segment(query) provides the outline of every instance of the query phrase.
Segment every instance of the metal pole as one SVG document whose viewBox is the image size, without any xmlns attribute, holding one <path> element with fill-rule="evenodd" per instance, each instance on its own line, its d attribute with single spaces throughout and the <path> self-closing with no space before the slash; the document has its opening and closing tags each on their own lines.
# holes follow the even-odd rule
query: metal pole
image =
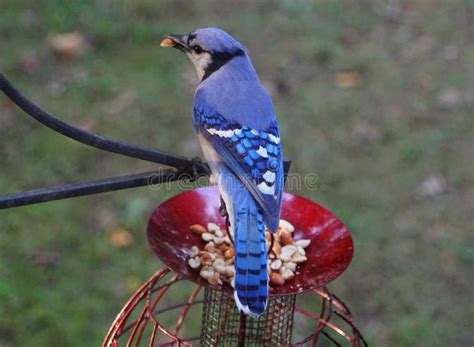
<svg viewBox="0 0 474 347">
<path fill-rule="evenodd" d="M 103 150 L 127 156 L 178 168 L 190 167 L 191 163 L 189 159 L 184 157 L 138 146 L 115 140 L 109 139 L 100 135 L 94 134 L 73 126 L 59 119 L 43 110 L 25 97 L 13 86 L 3 74 L 0 74 L 0 89 L 18 106 L 26 113 L 44 125 L 61 134 L 80 142 L 94 147 Z"/>
<path fill-rule="evenodd" d="M 188 158 L 111 139 L 85 131 L 61 120 L 43 110 L 25 97 L 12 85 L 4 75 L 0 73 L 0 90 L 27 114 L 44 125 L 60 134 L 87 145 L 106 151 L 157 163 L 169 166 L 176 169 L 166 169 L 156 172 L 149 172 L 126 176 L 108 178 L 87 182 L 70 184 L 56 187 L 44 188 L 12 194 L 0 195 L 0 209 L 4 209 L 44 202 L 125 189 L 186 179 L 194 180 L 201 176 L 206 176 L 210 174 L 209 166 L 198 158 Z M 287 161 L 284 165 L 287 174 L 291 162 Z"/>
<path fill-rule="evenodd" d="M 243 347 L 245 346 L 246 326 L 246 316 L 244 313 L 240 312 L 239 323 L 239 328 L 238 343 L 238 347 Z"/>
<path fill-rule="evenodd" d="M 44 188 L 0 196 L 0 210 L 39 203 L 95 194 L 145 186 L 150 186 L 179 180 L 187 178 L 192 178 L 189 174 L 181 173 L 175 169 L 165 169 L 155 172 L 148 172 L 124 176 L 108 178 L 85 182 L 70 184 L 54 187 Z"/>
</svg>

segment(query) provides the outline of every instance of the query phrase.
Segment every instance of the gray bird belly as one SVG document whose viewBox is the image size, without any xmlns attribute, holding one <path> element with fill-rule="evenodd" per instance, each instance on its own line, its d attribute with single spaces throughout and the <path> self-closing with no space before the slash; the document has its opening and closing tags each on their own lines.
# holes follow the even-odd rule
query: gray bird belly
<svg viewBox="0 0 474 347">
<path fill-rule="evenodd" d="M 233 203 L 229 193 L 225 191 L 224 186 L 220 180 L 221 177 L 220 172 L 222 165 L 224 165 L 222 158 L 215 150 L 208 140 L 205 139 L 202 135 L 198 134 L 198 139 L 204 156 L 210 167 L 212 172 L 212 176 L 210 178 L 211 184 L 218 184 L 218 186 L 221 196 L 225 203 L 227 212 L 229 216 L 230 228 L 229 232 L 233 235 L 234 216 L 234 212 Z"/>
</svg>

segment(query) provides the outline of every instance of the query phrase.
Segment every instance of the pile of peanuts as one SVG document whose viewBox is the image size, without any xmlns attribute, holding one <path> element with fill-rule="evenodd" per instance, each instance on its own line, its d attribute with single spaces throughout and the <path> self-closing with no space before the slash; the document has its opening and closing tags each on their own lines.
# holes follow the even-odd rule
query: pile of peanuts
<svg viewBox="0 0 474 347">
<path fill-rule="evenodd" d="M 206 243 L 204 249 L 200 250 L 196 245 L 192 247 L 189 255 L 188 264 L 193 269 L 199 270 L 200 276 L 206 280 L 210 285 L 221 285 L 226 282 L 234 288 L 234 275 L 235 271 L 234 266 L 235 252 L 227 231 L 222 229 L 216 223 L 208 223 L 207 228 L 199 224 L 195 224 L 190 227 L 191 231 L 201 236 L 202 240 Z M 301 240 L 293 241 L 292 234 L 295 228 L 290 223 L 282 219 L 279 224 L 279 229 L 274 235 L 273 247 L 270 251 L 271 241 L 271 234 L 267 229 L 265 233 L 267 246 L 268 258 L 268 268 L 270 285 L 275 287 L 284 285 L 287 280 L 291 280 L 298 273 L 297 266 L 307 260 L 306 254 L 304 249 L 309 246 L 311 240 Z"/>
</svg>

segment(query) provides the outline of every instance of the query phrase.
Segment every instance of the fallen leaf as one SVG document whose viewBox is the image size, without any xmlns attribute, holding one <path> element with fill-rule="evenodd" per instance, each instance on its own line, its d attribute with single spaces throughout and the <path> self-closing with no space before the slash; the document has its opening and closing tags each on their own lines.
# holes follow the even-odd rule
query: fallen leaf
<svg viewBox="0 0 474 347">
<path fill-rule="evenodd" d="M 444 90 L 439 94 L 438 98 L 440 106 L 446 109 L 453 109 L 461 107 L 463 104 L 464 100 L 462 92 L 459 89 L 451 87 Z"/>
<path fill-rule="evenodd" d="M 120 248 L 130 245 L 133 241 L 133 238 L 130 232 L 125 229 L 121 228 L 117 228 L 109 232 L 109 240 L 111 244 L 115 247 Z"/>
<path fill-rule="evenodd" d="M 445 192 L 447 188 L 446 180 L 442 176 L 438 175 L 431 175 L 423 180 L 419 185 L 418 192 L 423 196 L 427 196 L 432 197 L 441 194 Z"/>
<path fill-rule="evenodd" d="M 356 123 L 352 129 L 352 137 L 356 143 L 362 143 L 373 144 L 381 142 L 383 137 L 381 129 L 365 121 L 361 121 Z"/>
<path fill-rule="evenodd" d="M 82 55 L 86 52 L 87 48 L 87 44 L 85 38 L 80 33 L 74 32 L 69 33 L 56 34 L 49 36 L 48 41 L 50 46 L 56 55 L 61 59 L 68 60 Z"/>
<path fill-rule="evenodd" d="M 418 84 L 421 88 L 425 90 L 429 90 L 433 88 L 433 81 L 431 76 L 427 74 L 421 74 L 418 79 Z"/>
<path fill-rule="evenodd" d="M 355 71 L 340 71 L 342 72 L 337 72 L 335 76 L 335 82 L 338 87 L 344 89 L 351 88 L 359 86 L 362 82 L 362 76 L 359 72 Z"/>
<path fill-rule="evenodd" d="M 34 264 L 35 265 L 39 267 L 44 267 L 44 268 L 56 265 L 58 263 L 59 259 L 59 254 L 39 250 L 35 250 L 31 255 L 31 258 Z"/>
</svg>

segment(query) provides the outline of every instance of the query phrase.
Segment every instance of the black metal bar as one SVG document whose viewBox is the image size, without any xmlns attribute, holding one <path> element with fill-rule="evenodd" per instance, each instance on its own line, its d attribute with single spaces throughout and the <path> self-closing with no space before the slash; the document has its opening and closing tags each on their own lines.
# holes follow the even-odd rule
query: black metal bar
<svg viewBox="0 0 474 347">
<path fill-rule="evenodd" d="M 20 93 L 8 80 L 3 74 L 0 74 L 0 89 L 17 105 L 26 113 L 46 126 L 59 133 L 80 142 L 99 149 L 123 155 L 157 163 L 178 168 L 189 168 L 192 164 L 190 160 L 184 157 L 142 147 L 111 139 L 95 134 L 86 131 L 71 125 L 63 121 L 44 111 Z"/>
<path fill-rule="evenodd" d="M 5 209 L 38 203 L 75 197 L 95 194 L 126 189 L 175 181 L 187 178 L 192 179 L 190 175 L 184 172 L 180 172 L 175 169 L 165 169 L 155 172 L 148 172 L 124 176 L 109 178 L 86 182 L 70 184 L 56 187 L 38 189 L 20 193 L 16 193 L 0 196 L 0 209 Z"/>
<path fill-rule="evenodd" d="M 37 189 L 24 192 L 0 195 L 0 209 L 6 209 L 39 203 L 64 199 L 69 198 L 96 194 L 126 189 L 158 184 L 187 179 L 191 180 L 197 178 L 194 173 L 185 170 L 167 169 L 163 169 L 159 171 L 148 172 L 124 176 L 108 178 L 85 182 L 69 184 L 55 187 Z M 284 161 L 286 175 L 287 175 L 291 161 Z M 198 175 L 203 175 L 206 173 L 202 172 Z"/>
<path fill-rule="evenodd" d="M 49 128 L 65 136 L 85 144 L 102 150 L 161 164 L 177 168 L 164 170 L 157 172 L 150 172 L 126 176 L 107 178 L 99 180 L 48 188 L 44 188 L 23 192 L 4 195 L 0 195 L 0 209 L 4 209 L 69 198 L 143 186 L 150 184 L 157 184 L 184 179 L 195 179 L 200 176 L 210 174 L 206 163 L 201 162 L 199 158 L 189 159 L 184 157 L 142 147 L 111 139 L 77 128 L 63 121 L 44 111 L 20 93 L 8 80 L 4 75 L 0 73 L 0 90 L 27 114 Z M 289 171 L 291 161 L 285 161 L 284 165 L 285 177 Z"/>
</svg>

